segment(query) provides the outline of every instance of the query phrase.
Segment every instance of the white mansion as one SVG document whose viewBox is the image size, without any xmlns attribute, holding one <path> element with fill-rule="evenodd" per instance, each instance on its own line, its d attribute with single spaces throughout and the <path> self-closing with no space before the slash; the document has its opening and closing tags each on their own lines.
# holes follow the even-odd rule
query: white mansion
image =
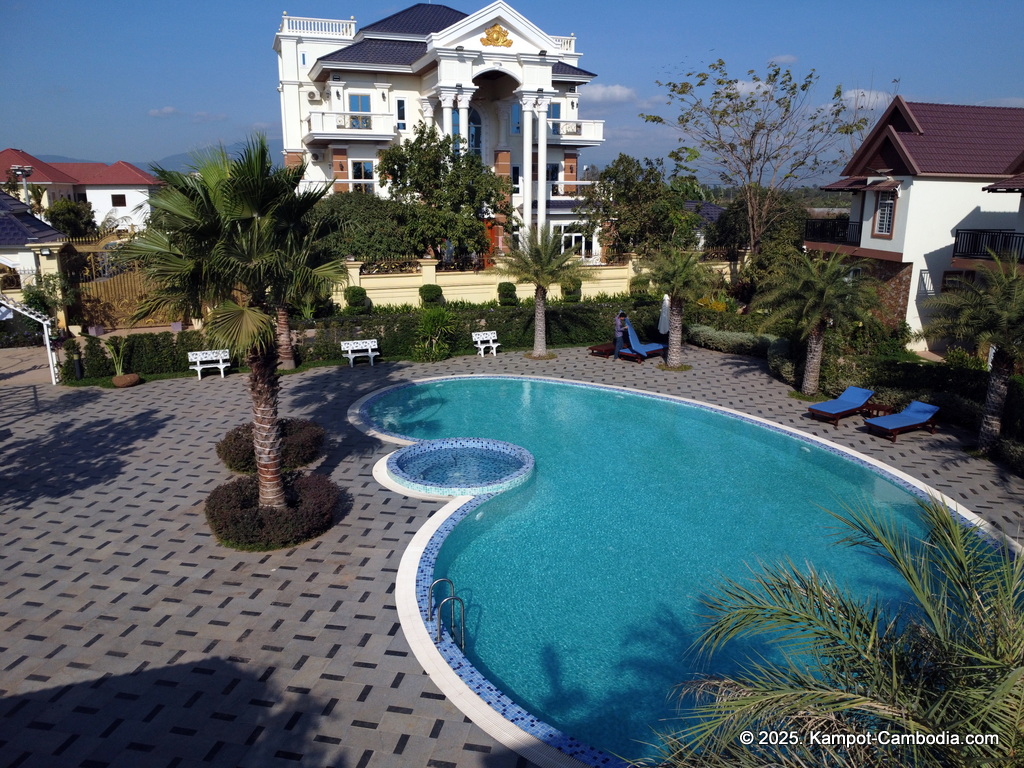
<svg viewBox="0 0 1024 768">
<path fill-rule="evenodd" d="M 370 190 L 382 193 L 376 167 L 378 151 L 410 137 L 420 120 L 460 139 L 463 146 L 476 153 L 500 175 L 513 180 L 513 201 L 525 223 L 563 228 L 577 219 L 572 212 L 580 164 L 580 149 L 603 143 L 603 121 L 579 119 L 580 88 L 596 76 L 577 66 L 576 37 L 550 36 L 501 0 L 469 15 L 442 5 L 421 3 L 357 30 L 355 21 L 329 20 L 284 16 L 273 46 L 278 53 L 285 164 L 308 163 L 308 182 L 333 182 L 334 191 Z M 595 237 L 579 243 L 585 256 L 593 253 Z"/>
</svg>

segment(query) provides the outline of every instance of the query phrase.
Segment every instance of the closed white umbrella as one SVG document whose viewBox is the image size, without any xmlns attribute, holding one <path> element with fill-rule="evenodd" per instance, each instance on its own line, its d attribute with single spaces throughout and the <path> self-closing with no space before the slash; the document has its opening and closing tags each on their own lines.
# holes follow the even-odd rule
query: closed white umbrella
<svg viewBox="0 0 1024 768">
<path fill-rule="evenodd" d="M 664 294 L 658 326 L 658 331 L 663 334 L 667 334 L 669 330 L 670 300 L 668 294 Z"/>
</svg>

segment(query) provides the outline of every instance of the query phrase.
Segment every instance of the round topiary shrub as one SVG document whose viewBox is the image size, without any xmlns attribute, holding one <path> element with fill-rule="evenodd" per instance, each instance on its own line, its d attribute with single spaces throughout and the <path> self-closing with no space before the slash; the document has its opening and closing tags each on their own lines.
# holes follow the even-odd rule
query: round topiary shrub
<svg viewBox="0 0 1024 768">
<path fill-rule="evenodd" d="M 347 286 L 343 293 L 347 306 L 354 309 L 365 309 L 367 302 L 367 294 L 366 289 L 360 286 Z"/>
<path fill-rule="evenodd" d="M 279 420 L 282 442 L 282 464 L 285 469 L 295 469 L 308 465 L 320 456 L 324 443 L 325 433 L 322 427 L 311 420 L 286 418 Z M 216 446 L 218 456 L 230 470 L 250 474 L 256 472 L 256 463 L 253 442 L 252 423 L 232 428 Z"/>
<path fill-rule="evenodd" d="M 258 478 L 252 477 L 239 478 L 216 488 L 207 498 L 205 509 L 207 522 L 219 542 L 232 548 L 250 551 L 265 551 L 295 545 L 321 535 L 331 528 L 341 492 L 337 485 L 324 475 L 293 475 L 285 477 L 287 511 L 259 506 Z"/>
<path fill-rule="evenodd" d="M 562 295 L 562 300 L 567 303 L 577 303 L 581 301 L 582 295 L 582 281 L 578 278 L 571 278 L 560 284 Z"/>
<path fill-rule="evenodd" d="M 517 306 L 519 302 L 515 283 L 509 282 L 500 282 L 497 286 L 498 301 L 500 306 Z"/>
<path fill-rule="evenodd" d="M 443 302 L 443 291 L 440 285 L 434 284 L 425 284 L 419 287 L 419 295 L 423 306 L 438 305 Z"/>
</svg>

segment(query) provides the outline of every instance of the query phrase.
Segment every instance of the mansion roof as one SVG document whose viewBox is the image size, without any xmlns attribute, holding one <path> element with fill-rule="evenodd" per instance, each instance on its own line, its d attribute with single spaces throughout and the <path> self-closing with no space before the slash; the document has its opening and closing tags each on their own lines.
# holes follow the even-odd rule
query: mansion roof
<svg viewBox="0 0 1024 768">
<path fill-rule="evenodd" d="M 362 28 L 362 33 L 402 34 L 424 36 L 438 32 L 466 18 L 468 14 L 445 6 L 426 3 L 420 3 Z"/>
<path fill-rule="evenodd" d="M 31 213 L 30 209 L 26 204 L 6 193 L 0 191 L 0 247 L 20 247 L 28 244 L 57 241 L 64 238 L 64 234 L 54 229 Z"/>
<path fill-rule="evenodd" d="M 426 54 L 427 46 L 426 42 L 398 40 L 365 39 L 320 58 L 321 62 L 330 62 L 387 65 L 409 66 Z"/>
</svg>

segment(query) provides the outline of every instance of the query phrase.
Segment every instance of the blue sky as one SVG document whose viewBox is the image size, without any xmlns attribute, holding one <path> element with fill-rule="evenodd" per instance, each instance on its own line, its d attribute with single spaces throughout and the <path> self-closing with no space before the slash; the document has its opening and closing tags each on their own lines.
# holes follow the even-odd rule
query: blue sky
<svg viewBox="0 0 1024 768">
<path fill-rule="evenodd" d="M 581 116 L 606 120 L 606 146 L 585 152 L 583 163 L 605 164 L 621 153 L 660 158 L 677 144 L 672 129 L 647 125 L 636 116 L 644 110 L 672 114 L 657 80 L 669 80 L 720 57 L 738 78 L 774 59 L 801 75 L 813 68 L 820 76 L 818 92 L 824 101 L 836 85 L 888 93 L 899 78 L 898 92 L 908 100 L 1024 107 L 1024 46 L 1024 3 L 1019 0 L 897 0 L 838 3 L 787 0 L 783 2 L 650 2 L 515 0 L 513 7 L 551 35 L 577 35 L 582 67 L 600 74 L 582 93 Z M 111 0 L 0 0 L 0 24 L 6 33 L 0 56 L 1 147 L 17 147 L 35 155 L 62 155 L 78 159 L 145 163 L 214 143 L 233 144 L 258 130 L 279 141 L 280 127 L 276 56 L 271 45 L 282 15 L 345 19 L 353 16 L 361 27 L 413 3 L 360 0 L 245 0 L 123 2 Z M 485 6 L 454 0 L 445 4 L 468 13 Z"/>
</svg>

